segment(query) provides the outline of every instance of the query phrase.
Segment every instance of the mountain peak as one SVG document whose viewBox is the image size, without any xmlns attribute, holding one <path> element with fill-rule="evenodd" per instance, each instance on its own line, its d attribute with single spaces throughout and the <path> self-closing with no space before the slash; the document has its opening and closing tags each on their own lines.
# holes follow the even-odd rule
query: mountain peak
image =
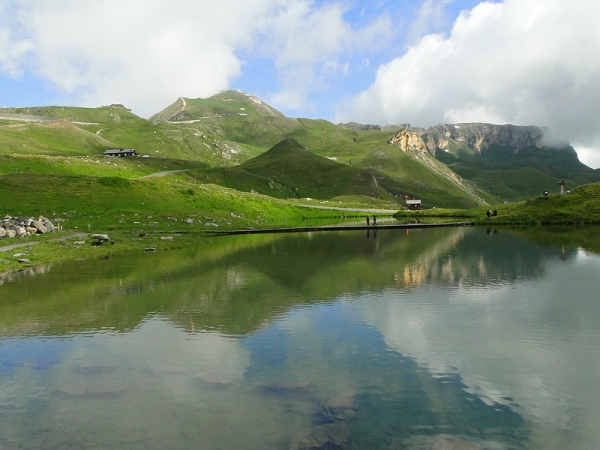
<svg viewBox="0 0 600 450">
<path fill-rule="evenodd" d="M 186 122 L 208 119 L 230 118 L 235 117 L 241 118 L 250 117 L 285 117 L 282 113 L 273 108 L 255 96 L 244 92 L 240 90 L 226 90 L 208 98 L 204 98 L 192 99 L 181 97 L 172 104 L 160 112 L 150 118 L 151 121 Z"/>
</svg>

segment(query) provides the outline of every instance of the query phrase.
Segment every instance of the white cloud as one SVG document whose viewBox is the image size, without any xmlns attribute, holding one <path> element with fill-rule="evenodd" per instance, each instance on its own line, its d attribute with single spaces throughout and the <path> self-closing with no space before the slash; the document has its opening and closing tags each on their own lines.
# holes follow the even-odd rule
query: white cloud
<svg viewBox="0 0 600 450">
<path fill-rule="evenodd" d="M 600 168 L 600 142 L 598 142 L 596 146 L 590 146 L 580 145 L 574 141 L 573 146 L 577 152 L 580 161 L 592 168 Z"/>
<path fill-rule="evenodd" d="M 160 0 L 105 0 L 101 2 L 84 2 L 77 0 L 0 0 L 0 73 L 14 78 L 25 74 L 47 81 L 56 90 L 67 94 L 66 98 L 77 105 L 94 106 L 116 102 L 124 104 L 143 116 L 150 116 L 180 97 L 206 97 L 231 87 L 232 81 L 241 74 L 244 66 L 239 54 L 245 50 L 252 59 L 256 54 L 273 61 L 279 86 L 273 86 L 274 95 L 296 107 L 304 105 L 309 91 L 322 88 L 332 71 L 341 76 L 348 70 L 348 63 L 342 58 L 358 49 L 367 50 L 374 42 L 383 43 L 382 37 L 390 30 L 390 21 L 384 18 L 375 19 L 356 29 L 344 18 L 348 8 L 334 1 L 319 5 L 313 0 L 254 0 L 246 2 L 235 0 L 179 0 L 175 2 Z"/>
<path fill-rule="evenodd" d="M 273 61 L 279 77 L 280 90 L 269 99 L 277 106 L 281 105 L 294 110 L 306 106 L 306 99 L 310 91 L 327 89 L 329 80 L 336 75 L 346 75 L 349 71 L 349 63 L 343 59 L 356 52 L 365 52 L 369 49 L 378 48 L 385 44 L 392 36 L 392 24 L 388 16 L 374 17 L 362 27 L 355 28 L 343 17 L 349 8 L 343 4 L 334 2 L 317 7 L 313 1 L 294 1 L 281 8 L 278 14 L 269 17 L 261 23 L 262 39 L 261 52 Z"/>
<path fill-rule="evenodd" d="M 586 0 L 506 0 L 502 3 L 483 2 L 469 11 L 463 11 L 455 22 L 449 35 L 427 35 L 402 55 L 379 68 L 376 79 L 369 89 L 359 94 L 345 112 L 339 112 L 338 120 L 354 120 L 369 123 L 411 123 L 415 125 L 430 125 L 443 122 L 480 121 L 546 126 L 565 139 L 590 146 L 599 139 L 600 95 L 600 35 L 596 23 L 600 13 L 600 3 Z"/>
<path fill-rule="evenodd" d="M 115 102 L 124 103 L 140 115 L 149 115 L 163 108 L 180 96 L 197 97 L 208 96 L 228 87 L 231 80 L 240 74 L 242 64 L 235 53 L 236 49 L 250 44 L 256 21 L 268 14 L 282 2 L 278 0 L 256 0 L 250 3 L 233 0 L 181 0 L 175 3 L 160 1 L 130 0 L 126 2 L 107 0 L 100 2 L 83 2 L 76 0 L 60 0 L 40 2 L 32 0 L 3 0 L 0 9 L 4 13 L 10 11 L 10 20 L 0 20 L 0 71 L 13 77 L 26 71 L 48 81 L 59 91 L 67 92 L 80 103 L 91 106 Z"/>
</svg>

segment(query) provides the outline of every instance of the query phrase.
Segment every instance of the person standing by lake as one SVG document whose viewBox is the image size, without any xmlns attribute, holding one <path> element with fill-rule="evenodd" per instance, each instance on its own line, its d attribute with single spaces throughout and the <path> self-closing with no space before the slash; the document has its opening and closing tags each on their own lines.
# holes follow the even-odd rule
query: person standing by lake
<svg viewBox="0 0 600 450">
<path fill-rule="evenodd" d="M 373 215 L 373 226 L 376 227 L 377 225 L 376 221 L 377 219 L 375 215 Z"/>
<path fill-rule="evenodd" d="M 366 220 L 367 228 L 370 224 L 370 220 L 368 214 L 366 217 Z"/>
</svg>

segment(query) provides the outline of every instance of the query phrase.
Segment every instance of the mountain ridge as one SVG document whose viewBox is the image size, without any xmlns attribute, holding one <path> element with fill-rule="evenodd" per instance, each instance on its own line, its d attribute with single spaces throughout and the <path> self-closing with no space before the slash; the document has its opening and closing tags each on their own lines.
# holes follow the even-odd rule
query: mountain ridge
<svg viewBox="0 0 600 450">
<path fill-rule="evenodd" d="M 141 153 L 149 156 L 205 163 L 213 167 L 236 167 L 264 153 L 286 139 L 293 139 L 316 155 L 355 169 L 370 171 L 372 179 L 381 185 L 402 205 L 404 197 L 421 198 L 425 207 L 439 206 L 470 207 L 486 202 L 521 200 L 553 188 L 557 181 L 564 178 L 570 188 L 600 180 L 600 171 L 595 171 L 580 162 L 574 149 L 568 145 L 553 149 L 545 148 L 543 127 L 487 124 L 483 123 L 439 124 L 431 127 L 413 128 L 409 124 L 384 126 L 358 123 L 334 124 L 329 121 L 287 117 L 258 98 L 245 92 L 228 90 L 207 99 L 192 99 L 181 97 L 148 120 L 140 118 L 121 105 L 93 109 L 64 107 L 46 107 L 0 110 L 0 142 L 11 140 L 7 148 L 19 151 L 20 142 L 25 138 L 29 149 L 44 148 L 48 153 L 66 155 L 73 153 L 100 156 L 105 149 L 115 147 L 134 147 Z M 54 137 L 45 132 L 41 124 L 32 123 L 28 129 L 19 134 L 12 132 L 9 124 L 14 124 L 20 114 L 25 122 L 27 114 L 46 118 L 61 118 L 71 122 L 72 128 L 69 135 Z M 87 143 L 76 135 L 79 129 L 87 132 Z M 77 150 L 76 136 L 84 147 Z M 2 112 L 13 116 L 2 120 Z"/>
</svg>

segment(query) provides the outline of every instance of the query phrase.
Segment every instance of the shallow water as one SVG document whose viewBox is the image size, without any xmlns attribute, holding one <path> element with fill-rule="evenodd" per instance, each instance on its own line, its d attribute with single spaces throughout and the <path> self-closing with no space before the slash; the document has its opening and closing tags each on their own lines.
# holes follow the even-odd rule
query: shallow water
<svg viewBox="0 0 600 450">
<path fill-rule="evenodd" d="M 600 441 L 600 396 L 596 393 L 600 361 L 600 257 L 577 247 L 540 246 L 509 233 L 465 228 L 447 229 L 338 232 L 213 238 L 194 249 L 58 264 L 33 273 L 4 280 L 0 286 L 0 448 L 154 448 L 253 449 L 278 448 L 427 449 L 462 444 L 464 449 L 591 449 Z"/>
</svg>

